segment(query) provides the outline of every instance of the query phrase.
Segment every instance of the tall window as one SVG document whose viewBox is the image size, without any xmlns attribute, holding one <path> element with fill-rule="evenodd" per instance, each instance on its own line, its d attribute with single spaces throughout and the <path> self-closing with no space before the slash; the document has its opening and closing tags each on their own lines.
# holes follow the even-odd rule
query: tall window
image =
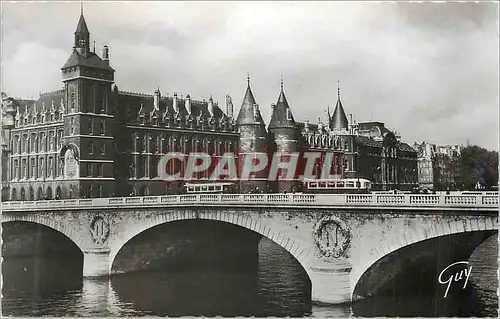
<svg viewBox="0 0 500 319">
<path fill-rule="evenodd" d="M 100 153 L 101 155 L 105 155 L 105 142 L 103 142 L 100 147 Z"/>
<path fill-rule="evenodd" d="M 98 175 L 99 177 L 103 177 L 103 164 L 99 164 L 97 165 L 98 169 Z"/>
<path fill-rule="evenodd" d="M 22 161 L 22 176 L 23 178 L 27 178 L 28 176 L 27 161 L 28 160 L 24 159 Z"/>
<path fill-rule="evenodd" d="M 49 145 L 50 151 L 54 151 L 55 143 L 55 136 L 54 131 L 50 131 L 49 134 L 49 140 L 50 138 Z"/>
<path fill-rule="evenodd" d="M 34 153 L 36 152 L 37 136 L 35 134 L 31 134 L 30 141 L 31 142 L 30 149 L 31 152 Z"/>
<path fill-rule="evenodd" d="M 14 179 L 18 179 L 19 177 L 18 168 L 19 170 L 19 164 L 17 159 L 15 160 L 14 161 L 14 171 L 13 173 Z"/>
<path fill-rule="evenodd" d="M 93 134 L 93 120 L 91 117 L 89 120 L 89 124 L 88 131 L 90 135 Z"/>
<path fill-rule="evenodd" d="M 105 134 L 105 120 L 103 119 L 101 119 L 100 124 L 100 134 L 103 135 Z"/>
<path fill-rule="evenodd" d="M 75 93 L 73 90 L 70 94 L 70 103 L 72 111 L 74 111 L 75 107 Z"/>
<path fill-rule="evenodd" d="M 74 118 L 71 118 L 70 121 L 70 134 L 73 135 L 74 133 L 74 127 L 75 123 Z"/>
<path fill-rule="evenodd" d="M 40 136 L 40 151 L 43 152 L 45 151 L 46 137 L 45 133 L 43 131 Z"/>
<path fill-rule="evenodd" d="M 57 146 L 59 150 L 62 146 L 63 140 L 63 132 L 64 131 L 60 130 L 58 132 L 57 142 Z"/>
<path fill-rule="evenodd" d="M 39 173 L 39 177 L 45 177 L 44 162 L 44 158 L 39 158 L 39 166 L 40 168 Z"/>
<path fill-rule="evenodd" d="M 103 197 L 103 188 L 102 184 L 99 184 L 98 189 L 98 195 L 99 197 Z"/>
<path fill-rule="evenodd" d="M 53 176 L 53 158 L 51 157 L 49 157 L 48 168 L 48 175 L 49 177 Z"/>
<path fill-rule="evenodd" d="M 94 153 L 94 144 L 95 143 L 91 142 L 90 141 L 88 151 L 89 155 L 95 154 Z"/>
<path fill-rule="evenodd" d="M 87 163 L 87 176 L 88 176 L 92 177 L 93 175 L 93 164 L 89 163 Z"/>
<path fill-rule="evenodd" d="M 36 165 L 35 160 L 33 157 L 31 160 L 31 178 L 36 178 Z"/>
</svg>

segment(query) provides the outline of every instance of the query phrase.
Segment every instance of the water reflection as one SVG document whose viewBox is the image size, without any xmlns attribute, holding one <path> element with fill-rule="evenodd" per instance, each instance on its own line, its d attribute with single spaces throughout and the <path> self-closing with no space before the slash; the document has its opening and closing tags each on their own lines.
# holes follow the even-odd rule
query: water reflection
<svg viewBox="0 0 500 319">
<path fill-rule="evenodd" d="M 497 286 L 496 274 L 497 243 L 494 235 L 484 243 L 471 257 L 473 272 L 469 289 L 455 299 L 443 303 L 443 299 L 416 294 L 409 296 L 379 296 L 353 305 L 323 306 L 312 306 L 310 300 L 310 283 L 301 266 L 287 253 L 270 241 L 262 240 L 259 246 L 259 266 L 252 272 L 218 272 L 214 270 L 183 272 L 154 272 L 120 276 L 102 280 L 88 280 L 61 274 L 68 269 L 67 264 L 44 260 L 6 260 L 2 266 L 5 282 L 3 289 L 2 315 L 19 316 L 180 316 L 186 315 L 225 316 L 303 316 L 326 317 L 371 316 L 434 316 L 435 314 L 465 316 L 496 316 L 498 303 L 495 291 Z M 38 265 L 42 268 L 29 267 L 24 271 L 25 265 Z M 52 278 L 66 278 L 61 281 Z"/>
</svg>

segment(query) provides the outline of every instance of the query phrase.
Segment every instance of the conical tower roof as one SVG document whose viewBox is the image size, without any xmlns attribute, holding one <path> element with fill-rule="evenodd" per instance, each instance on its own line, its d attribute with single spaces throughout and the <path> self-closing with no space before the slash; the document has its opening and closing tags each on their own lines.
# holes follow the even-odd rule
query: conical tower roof
<svg viewBox="0 0 500 319">
<path fill-rule="evenodd" d="M 331 126 L 332 129 L 345 130 L 349 129 L 348 128 L 348 120 L 341 101 L 340 96 L 340 88 L 338 88 L 338 97 L 335 109 L 332 117 Z"/>
<path fill-rule="evenodd" d="M 89 32 L 84 16 L 82 11 L 81 13 L 77 27 L 75 33 L 88 34 L 89 34 Z"/>
<path fill-rule="evenodd" d="M 263 125 L 264 123 L 262 116 L 256 102 L 250 86 L 249 76 L 247 79 L 247 88 L 236 122 L 239 125 L 259 125 L 259 124 Z"/>
<path fill-rule="evenodd" d="M 279 97 L 277 102 L 274 108 L 269 125 L 269 129 L 280 128 L 294 128 L 296 127 L 292 112 L 287 101 L 283 88 L 283 81 L 281 81 L 281 89 Z"/>
</svg>

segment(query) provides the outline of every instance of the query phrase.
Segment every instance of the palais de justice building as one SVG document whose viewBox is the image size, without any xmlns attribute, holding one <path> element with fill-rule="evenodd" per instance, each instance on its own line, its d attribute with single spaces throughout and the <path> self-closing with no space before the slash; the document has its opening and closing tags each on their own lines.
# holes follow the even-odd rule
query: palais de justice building
<svg viewBox="0 0 500 319">
<path fill-rule="evenodd" d="M 216 157 L 231 151 L 240 161 L 245 153 L 257 153 L 314 151 L 333 154 L 334 162 L 331 172 L 337 177 L 366 178 L 374 182 L 373 189 L 410 189 L 417 185 L 417 152 L 379 122 L 357 123 L 348 120 L 338 92 L 336 105 L 333 115 L 328 111 L 314 123 L 296 121 L 285 95 L 282 82 L 277 102 L 269 107 L 272 115 L 268 126 L 264 123 L 259 105 L 255 99 L 248 78 L 246 91 L 238 114 L 234 116 L 232 99 L 227 95 L 224 111 L 211 97 L 207 100 L 197 100 L 188 95 L 164 95 L 159 88 L 152 89 L 153 94 L 143 94 L 120 91 L 114 83 L 114 70 L 110 64 L 109 47 L 103 46 L 101 57 L 90 46 L 90 35 L 82 12 L 74 36 L 74 47 L 68 59 L 61 68 L 63 87 L 60 91 L 41 94 L 37 100 L 14 99 L 6 96 L 2 98 L 3 125 L 2 159 L 6 168 L 3 179 L 9 182 L 2 185 L 4 199 L 19 200 L 33 200 L 47 198 L 69 198 L 174 194 L 182 187 L 181 181 L 167 182 L 157 177 L 157 162 L 167 152 L 207 152 Z M 262 172 L 262 179 L 239 182 L 241 192 L 284 191 L 300 191 L 301 186 L 298 180 L 267 182 L 267 172 Z M 209 177 L 207 173 L 199 178 Z"/>
</svg>

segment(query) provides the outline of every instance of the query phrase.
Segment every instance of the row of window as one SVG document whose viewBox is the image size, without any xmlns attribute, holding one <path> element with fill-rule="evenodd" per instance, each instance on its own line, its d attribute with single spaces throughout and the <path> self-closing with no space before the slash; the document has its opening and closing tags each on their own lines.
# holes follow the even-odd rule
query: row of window
<svg viewBox="0 0 500 319">
<path fill-rule="evenodd" d="M 99 163 L 98 164 L 92 163 L 87 163 L 86 172 L 87 170 L 86 175 L 89 177 L 103 177 L 103 164 Z"/>
<path fill-rule="evenodd" d="M 40 115 L 41 114 L 30 116 L 32 117 L 28 116 L 22 117 L 18 115 L 15 120 L 15 127 L 19 127 L 22 125 L 26 126 L 29 125 L 34 125 L 54 122 L 59 121 L 62 117 L 60 112 L 51 112 L 48 117 L 44 114 Z"/>
<path fill-rule="evenodd" d="M 104 119 L 100 119 L 99 122 L 99 129 L 96 133 L 100 135 L 105 135 L 105 121 Z M 89 119 L 88 127 L 88 131 L 89 135 L 93 135 L 94 133 L 94 122 L 92 118 Z M 71 118 L 70 119 L 70 135 L 74 135 L 75 131 L 75 118 L 73 117 Z"/>
<path fill-rule="evenodd" d="M 11 193 L 11 200 L 15 201 L 18 200 L 24 201 L 29 200 L 42 200 L 63 199 L 61 187 L 56 187 L 55 194 L 49 185 L 45 190 L 41 187 L 38 187 L 36 194 L 32 186 L 26 190 L 23 186 L 20 189 L 12 188 Z M 98 184 L 97 186 L 90 184 L 86 189 L 82 189 L 81 197 L 87 198 L 96 197 L 104 197 L 104 188 L 102 184 Z M 69 185 L 68 193 L 67 198 L 73 198 L 74 194 L 73 185 Z"/>
<path fill-rule="evenodd" d="M 13 154 L 30 153 L 34 153 L 50 151 L 55 151 L 62 147 L 63 139 L 63 131 L 58 129 L 57 134 L 57 140 L 56 138 L 54 129 L 48 132 L 48 146 L 47 143 L 47 136 L 46 132 L 42 132 L 36 133 L 35 132 L 22 134 L 22 138 L 17 134 L 13 135 L 11 141 L 11 149 Z"/>
<path fill-rule="evenodd" d="M 157 153 L 180 152 L 184 153 L 195 152 L 205 152 L 211 154 L 223 154 L 227 152 L 236 152 L 236 142 L 226 140 L 224 141 L 220 141 L 194 137 L 182 138 L 176 138 L 172 136 L 151 136 L 147 134 L 141 137 L 140 134 L 135 134 L 133 138 L 134 148 L 134 152 L 139 153 Z"/>
<path fill-rule="evenodd" d="M 46 164 L 45 158 L 31 158 L 28 163 L 28 159 L 24 159 L 20 160 L 16 159 L 13 159 L 12 179 L 32 179 L 49 177 L 62 176 L 63 174 L 64 167 L 62 159 L 59 159 L 59 165 L 58 163 L 59 170 L 56 171 L 56 169 L 54 157 L 50 156 Z"/>
<path fill-rule="evenodd" d="M 88 154 L 90 155 L 94 155 L 96 151 L 95 148 L 95 143 L 91 141 L 88 146 Z M 106 148 L 105 141 L 102 141 L 99 147 L 99 154 L 101 155 L 105 155 L 106 153 Z"/>
</svg>

